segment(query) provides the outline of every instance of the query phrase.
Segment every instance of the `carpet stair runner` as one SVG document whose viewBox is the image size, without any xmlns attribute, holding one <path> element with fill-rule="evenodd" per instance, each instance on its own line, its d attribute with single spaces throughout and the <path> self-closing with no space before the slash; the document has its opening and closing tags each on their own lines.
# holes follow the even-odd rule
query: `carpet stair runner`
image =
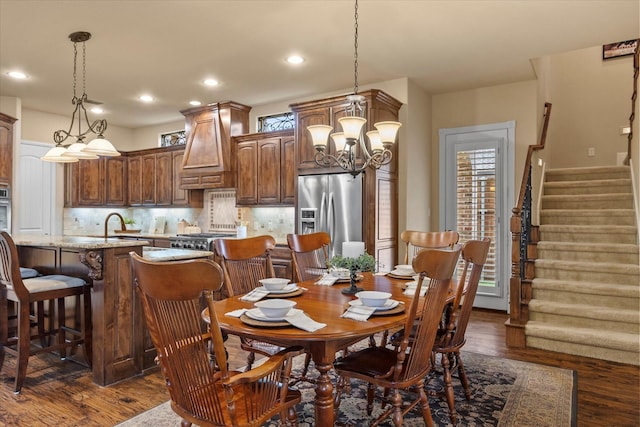
<svg viewBox="0 0 640 427">
<path fill-rule="evenodd" d="M 535 277 L 532 283 L 532 298 L 529 304 L 529 320 L 525 328 L 527 347 L 531 347 L 624 363 L 640 365 L 640 258 L 630 170 L 625 166 L 613 167 L 577 168 L 550 170 L 546 172 L 540 214 L 540 240 L 537 244 L 538 257 L 535 262 Z"/>
</svg>

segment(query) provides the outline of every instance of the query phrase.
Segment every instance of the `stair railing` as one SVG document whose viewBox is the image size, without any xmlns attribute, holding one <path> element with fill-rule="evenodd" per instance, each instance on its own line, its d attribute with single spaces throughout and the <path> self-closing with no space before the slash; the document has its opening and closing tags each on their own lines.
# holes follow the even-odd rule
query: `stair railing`
<svg viewBox="0 0 640 427">
<path fill-rule="evenodd" d="M 629 119 L 629 123 L 628 144 L 627 155 L 624 161 L 624 165 L 630 165 L 632 143 L 633 137 L 633 125 L 635 117 L 636 102 L 638 91 L 639 64 L 640 47 L 637 42 L 633 58 L 634 77 L 633 78 L 633 91 L 631 99 L 631 113 Z"/>
<path fill-rule="evenodd" d="M 528 319 L 528 303 L 531 297 L 530 284 L 524 287 L 525 281 L 533 273 L 527 274 L 528 246 L 531 241 L 532 191 L 531 177 L 533 152 L 544 149 L 545 145 L 552 104 L 547 102 L 544 106 L 544 115 L 539 144 L 531 144 L 528 148 L 520 191 L 518 197 L 517 204 L 512 210 L 512 215 L 510 223 L 510 230 L 512 234 L 512 272 L 510 280 L 510 317 L 508 321 L 507 344 L 524 348 L 524 325 Z"/>
</svg>

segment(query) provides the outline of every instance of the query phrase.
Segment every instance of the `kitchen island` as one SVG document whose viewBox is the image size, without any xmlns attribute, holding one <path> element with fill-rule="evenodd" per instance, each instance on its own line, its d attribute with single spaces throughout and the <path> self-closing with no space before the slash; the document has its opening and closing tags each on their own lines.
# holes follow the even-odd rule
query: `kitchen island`
<svg viewBox="0 0 640 427">
<path fill-rule="evenodd" d="M 212 252 L 154 248 L 147 248 L 149 241 L 73 236 L 46 236 L 12 235 L 18 249 L 21 266 L 37 269 L 41 274 L 64 274 L 83 278 L 92 285 L 92 326 L 93 358 L 92 365 L 93 381 L 100 385 L 108 385 L 141 373 L 144 369 L 155 366 L 154 360 L 156 353 L 147 331 L 141 305 L 135 290 L 131 272 L 129 252 L 134 252 L 154 261 L 211 257 Z"/>
</svg>

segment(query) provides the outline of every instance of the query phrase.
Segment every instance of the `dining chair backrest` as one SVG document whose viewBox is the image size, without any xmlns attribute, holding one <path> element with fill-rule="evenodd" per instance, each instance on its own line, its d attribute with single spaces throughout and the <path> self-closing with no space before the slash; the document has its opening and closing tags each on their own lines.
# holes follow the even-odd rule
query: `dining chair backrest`
<svg viewBox="0 0 640 427">
<path fill-rule="evenodd" d="M 218 239 L 214 241 L 214 252 L 219 258 L 224 274 L 224 282 L 227 296 L 233 296 L 248 293 L 260 284 L 258 280 L 275 276 L 271 256 L 271 252 L 276 246 L 275 238 L 267 235 L 238 239 Z"/>
<path fill-rule="evenodd" d="M 151 262 L 131 251 L 130 255 L 136 288 L 141 299 L 148 327 L 169 392 L 173 410 L 190 423 L 213 426 L 239 425 L 261 425 L 274 414 L 286 399 L 287 387 L 282 387 L 282 375 L 285 369 L 287 379 L 291 365 L 283 363 L 268 376 L 257 381 L 246 378 L 231 386 L 228 382 L 236 373 L 227 369 L 227 359 L 222 332 L 215 314 L 213 295 L 221 289 L 223 282 L 223 272 L 217 263 L 203 258 L 183 261 Z M 202 319 L 203 297 L 209 314 L 209 325 Z M 215 365 L 210 360 L 209 343 L 212 343 Z"/>
<path fill-rule="evenodd" d="M 308 234 L 287 234 L 287 242 L 292 254 L 292 258 L 294 270 L 295 280 L 299 282 L 314 279 L 323 275 L 327 268 L 328 256 L 328 250 L 330 243 L 330 237 L 328 233 L 324 232 L 319 232 Z"/>
<path fill-rule="evenodd" d="M 415 255 L 422 249 L 428 248 L 435 249 L 440 249 L 453 248 L 459 239 L 459 235 L 457 231 L 424 231 L 406 230 L 401 233 L 401 239 L 405 244 L 405 255 L 404 264 L 409 264 Z"/>
<path fill-rule="evenodd" d="M 445 346 L 462 346 L 464 343 L 466 330 L 479 284 L 482 274 L 483 269 L 487 259 L 492 239 L 486 238 L 482 240 L 470 240 L 464 243 L 461 256 L 464 263 L 464 269 L 457 288 L 453 305 L 454 309 L 449 328 L 452 333 L 445 342 Z"/>
<path fill-rule="evenodd" d="M 460 255 L 460 248 L 450 250 L 425 249 L 419 252 L 413 260 L 413 268 L 419 275 L 415 293 L 410 305 L 404 328 L 405 332 L 398 350 L 398 360 L 403 364 L 402 369 L 394 371 L 395 381 L 408 381 L 425 376 L 431 368 L 431 349 L 434 344 L 439 322 L 447 297 L 451 279 Z M 427 287 L 424 298 L 419 298 L 422 286 Z"/>
</svg>

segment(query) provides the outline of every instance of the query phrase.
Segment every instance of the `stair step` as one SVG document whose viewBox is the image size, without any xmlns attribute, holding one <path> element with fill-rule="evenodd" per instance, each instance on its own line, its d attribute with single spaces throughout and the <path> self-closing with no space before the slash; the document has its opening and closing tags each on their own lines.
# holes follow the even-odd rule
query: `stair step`
<svg viewBox="0 0 640 427">
<path fill-rule="evenodd" d="M 554 301 L 560 303 L 569 303 L 636 310 L 640 307 L 640 287 L 625 285 L 625 284 L 579 281 L 536 278 L 532 282 L 532 300 Z"/>
<path fill-rule="evenodd" d="M 630 178 L 630 168 L 627 166 L 603 166 L 599 167 L 591 167 L 550 169 L 545 172 L 545 182 L 568 181 L 599 180 L 608 179 L 626 179 Z"/>
<path fill-rule="evenodd" d="M 543 195 L 541 198 L 541 209 L 601 209 L 605 210 L 610 209 L 633 209 L 633 194 L 624 193 L 618 194 L 612 194 L 571 195 Z"/>
<path fill-rule="evenodd" d="M 552 181 L 544 183 L 544 195 L 599 194 L 624 193 L 632 193 L 632 186 L 630 177 L 625 179 L 612 179 L 573 181 Z"/>
<path fill-rule="evenodd" d="M 538 259 L 550 259 L 568 261 L 597 262 L 604 262 L 620 264 L 627 264 L 638 265 L 640 262 L 640 254 L 638 246 L 633 244 L 593 244 L 585 245 L 584 243 L 566 242 L 541 241 L 537 243 L 537 247 Z"/>
<path fill-rule="evenodd" d="M 556 326 L 569 327 L 579 327 L 599 330 L 605 333 L 612 331 L 631 333 L 640 333 L 640 321 L 637 309 L 630 309 L 593 305 L 561 302 L 535 299 L 529 302 L 529 320 Z"/>
<path fill-rule="evenodd" d="M 558 224 L 581 225 L 600 225 L 605 224 L 635 226 L 635 213 L 633 209 L 542 209 L 540 212 L 540 220 L 542 224 L 554 225 Z"/>
<path fill-rule="evenodd" d="M 541 241 L 566 242 L 603 243 L 637 244 L 636 226 L 617 226 L 613 225 L 597 226 L 573 225 L 540 225 L 539 229 L 540 231 Z"/>
<path fill-rule="evenodd" d="M 618 264 L 568 261 L 537 259 L 535 262 L 535 277 L 540 278 L 562 280 L 585 281 L 623 284 L 634 286 L 638 286 L 640 282 L 640 266 L 631 264 Z"/>
</svg>

